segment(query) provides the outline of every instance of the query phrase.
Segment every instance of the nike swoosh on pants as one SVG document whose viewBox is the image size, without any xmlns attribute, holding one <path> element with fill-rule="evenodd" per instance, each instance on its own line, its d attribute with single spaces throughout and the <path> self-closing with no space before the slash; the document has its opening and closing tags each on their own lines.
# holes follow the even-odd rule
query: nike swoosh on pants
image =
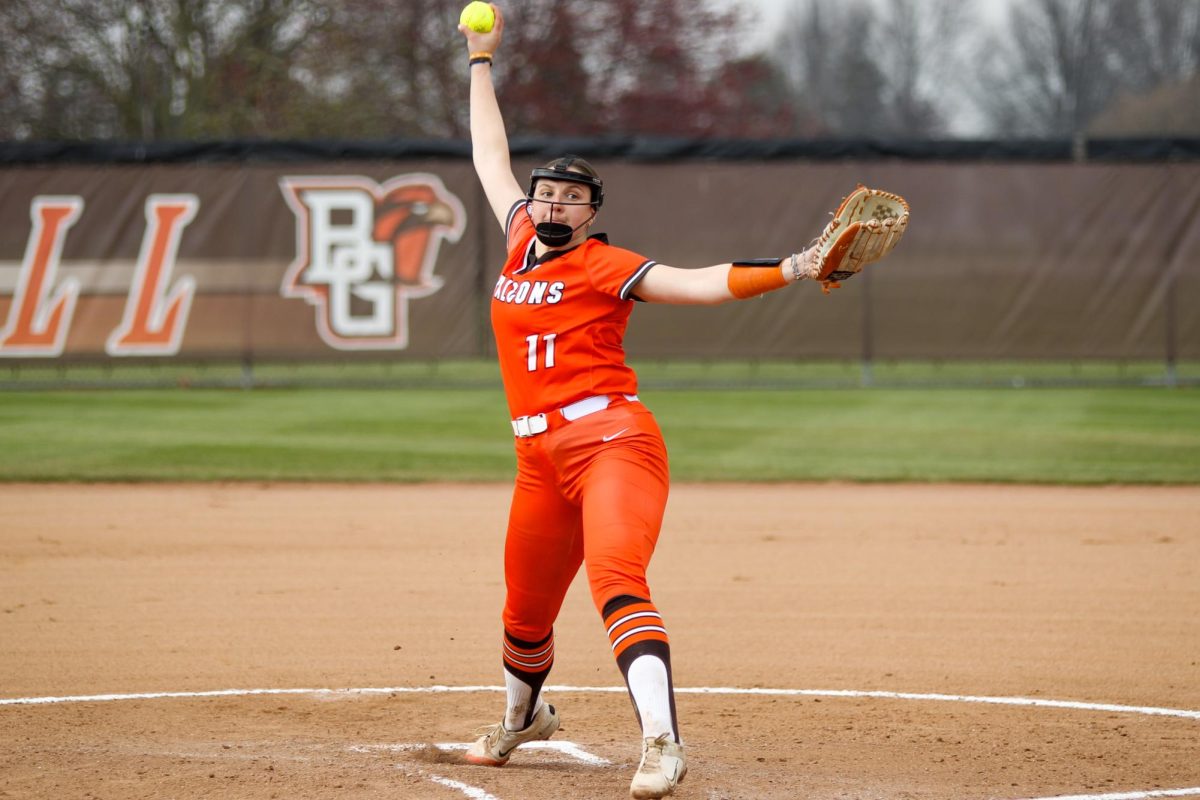
<svg viewBox="0 0 1200 800">
<path fill-rule="evenodd" d="M 608 442 L 620 436 L 624 433 L 630 429 L 627 427 L 613 434 L 602 437 L 602 442 Z"/>
</svg>

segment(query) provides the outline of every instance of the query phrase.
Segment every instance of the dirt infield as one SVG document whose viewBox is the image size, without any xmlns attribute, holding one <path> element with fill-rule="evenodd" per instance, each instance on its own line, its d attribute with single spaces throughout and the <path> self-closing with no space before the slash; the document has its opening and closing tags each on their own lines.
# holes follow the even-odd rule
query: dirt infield
<svg viewBox="0 0 1200 800">
<path fill-rule="evenodd" d="M 492 485 L 348 486 L 242 485 L 0 485 L 0 798 L 400 798 L 521 800 L 623 798 L 638 754 L 634 716 L 584 584 L 576 581 L 556 630 L 557 658 L 548 696 L 564 717 L 559 747 L 523 751 L 503 770 L 467 766 L 453 747 L 501 715 L 498 612 L 503 590 L 499 556 L 509 488 Z M 684 485 L 674 488 L 651 578 L 672 639 L 682 729 L 692 763 L 679 798 L 856 798 L 952 800 L 1083 797 L 1200 796 L 1200 490 L 1193 488 L 1038 488 L 1007 486 Z"/>
</svg>

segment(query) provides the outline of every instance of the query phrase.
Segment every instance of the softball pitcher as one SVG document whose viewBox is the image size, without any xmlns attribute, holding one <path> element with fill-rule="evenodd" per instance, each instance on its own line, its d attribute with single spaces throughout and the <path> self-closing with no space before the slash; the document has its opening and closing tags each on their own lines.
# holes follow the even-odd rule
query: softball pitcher
<svg viewBox="0 0 1200 800">
<path fill-rule="evenodd" d="M 559 727 L 558 712 L 540 696 L 555 653 L 553 626 L 568 588 L 581 564 L 641 725 L 642 759 L 630 785 L 633 798 L 659 798 L 670 794 L 688 771 L 674 701 L 668 632 L 645 577 L 658 538 L 668 492 L 669 475 L 665 445 L 652 413 L 638 401 L 636 374 L 624 363 L 623 338 L 634 300 L 680 304 L 712 304 L 759 295 L 804 278 L 821 279 L 823 263 L 818 245 L 788 258 L 720 264 L 698 269 L 678 269 L 609 244 L 604 235 L 589 233 L 605 200 L 602 178 L 585 160 L 569 154 L 533 171 L 527 184 L 519 184 L 512 171 L 506 134 L 491 75 L 492 59 L 500 47 L 504 23 L 501 11 L 494 6 L 495 24 L 486 34 L 460 26 L 470 52 L 470 124 L 475 170 L 507 240 L 507 258 L 494 284 L 491 317 L 515 441 L 517 469 L 503 556 L 507 591 L 503 612 L 502 658 L 507 692 L 505 717 L 470 746 L 466 758 L 477 765 L 503 766 L 518 745 L 551 737 Z"/>
</svg>

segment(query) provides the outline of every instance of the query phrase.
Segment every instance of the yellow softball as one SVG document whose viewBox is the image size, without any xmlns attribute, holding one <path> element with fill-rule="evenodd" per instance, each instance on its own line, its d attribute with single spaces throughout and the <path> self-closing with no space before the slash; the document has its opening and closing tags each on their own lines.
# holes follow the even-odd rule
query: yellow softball
<svg viewBox="0 0 1200 800">
<path fill-rule="evenodd" d="M 474 0 L 465 7 L 460 16 L 460 24 L 464 25 L 477 33 L 486 33 L 492 30 L 495 19 L 494 12 L 489 4 L 478 0 Z"/>
</svg>

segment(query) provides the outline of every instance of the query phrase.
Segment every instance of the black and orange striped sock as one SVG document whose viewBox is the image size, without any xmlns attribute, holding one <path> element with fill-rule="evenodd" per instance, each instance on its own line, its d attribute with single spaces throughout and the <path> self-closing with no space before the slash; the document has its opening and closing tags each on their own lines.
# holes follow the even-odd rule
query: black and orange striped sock
<svg viewBox="0 0 1200 800">
<path fill-rule="evenodd" d="M 628 664 L 639 655 L 646 653 L 669 652 L 669 641 L 660 613 L 651 601 L 627 595 L 622 595 L 606 602 L 603 611 L 603 618 L 614 656 L 623 673 L 627 672 Z"/>
<path fill-rule="evenodd" d="M 678 743 L 679 738 L 670 659 L 669 639 L 660 614 L 652 602 L 642 598 L 624 595 L 612 599 L 605 603 L 602 614 L 616 662 L 626 682 L 640 724 L 645 729 L 647 721 L 639 707 L 638 696 L 648 697 L 659 712 L 668 711 L 671 733 Z M 642 656 L 651 656 L 660 660 L 666 672 L 667 684 L 665 697 L 657 690 L 634 686 L 630 680 L 630 666 Z M 658 712 L 660 725 L 664 715 Z"/>
<path fill-rule="evenodd" d="M 503 662 L 506 673 L 506 682 L 508 694 L 506 725 L 510 730 L 519 730 L 529 726 L 536 710 L 541 689 L 553 665 L 554 655 L 554 642 L 553 631 L 539 642 L 522 641 L 505 631 L 503 639 Z"/>
</svg>

